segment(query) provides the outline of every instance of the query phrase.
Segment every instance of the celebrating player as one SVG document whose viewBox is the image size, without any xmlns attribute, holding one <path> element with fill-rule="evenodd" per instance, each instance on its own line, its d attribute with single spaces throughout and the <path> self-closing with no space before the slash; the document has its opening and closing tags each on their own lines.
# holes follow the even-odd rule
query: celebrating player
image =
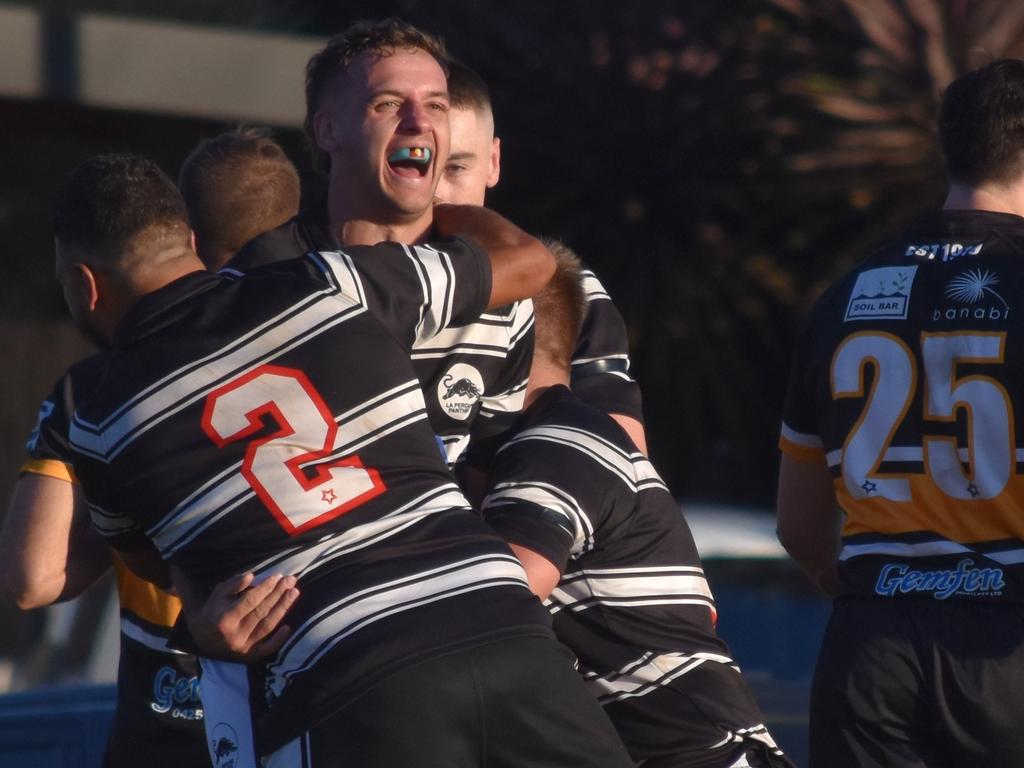
<svg viewBox="0 0 1024 768">
<path fill-rule="evenodd" d="M 1024 426 L 1024 336 L 1013 304 L 1024 283 L 1024 61 L 996 61 L 953 82 L 943 95 L 938 130 L 951 185 L 943 208 L 870 256 L 826 292 L 809 315 L 793 363 L 782 428 L 777 530 L 784 546 L 815 582 L 836 598 L 812 685 L 810 759 L 813 766 L 1001 766 L 1018 764 L 1024 754 L 1024 710 L 1019 693 L 1024 682 L 1024 621 L 1021 610 L 1024 551 L 1024 489 L 1020 475 Z"/>
<path fill-rule="evenodd" d="M 578 396 L 608 413 L 619 423 L 642 452 L 647 453 L 640 388 L 629 374 L 628 340 L 624 321 L 604 287 L 591 270 L 584 268 L 584 283 L 588 305 L 580 335 L 573 353 L 572 370 L 572 388 Z M 450 103 L 451 153 L 437 190 L 437 198 L 443 202 L 483 205 L 487 190 L 496 185 L 500 177 L 501 143 L 495 135 L 494 118 L 489 89 L 477 73 L 462 63 L 453 60 L 448 62 L 448 83 Z"/>
<path fill-rule="evenodd" d="M 244 269 L 317 250 L 336 250 L 343 246 L 391 241 L 417 244 L 432 232 L 434 192 L 449 156 L 448 95 L 444 66 L 447 55 L 442 41 L 396 18 L 374 23 L 358 23 L 331 39 L 306 67 L 306 130 L 319 169 L 330 173 L 325 210 L 312 209 L 254 240 L 242 249 L 231 265 Z M 413 363 L 423 387 L 432 426 L 443 444 L 449 463 L 454 464 L 468 446 L 470 429 L 479 444 L 505 431 L 521 408 L 532 351 L 532 306 L 527 300 L 494 309 L 473 322 L 416 340 L 412 351 Z"/>
<path fill-rule="evenodd" d="M 525 410 L 512 436 L 496 455 L 491 472 L 492 489 L 483 504 L 483 517 L 507 540 L 526 568 L 532 588 L 553 612 L 556 635 L 579 657 L 579 672 L 612 719 L 634 759 L 648 768 L 788 766 L 767 730 L 757 704 L 714 627 L 715 607 L 693 539 L 674 499 L 651 465 L 609 416 L 575 396 L 569 389 L 571 356 L 586 307 L 577 258 L 557 243 L 552 248 L 560 264 L 553 280 L 535 299 L 536 343 Z"/>
<path fill-rule="evenodd" d="M 93 523 L 141 574 L 160 580 L 166 560 L 204 588 L 240 572 L 298 574 L 301 594 L 289 613 L 294 630 L 276 655 L 246 670 L 252 706 L 212 725 L 216 754 L 241 754 L 238 725 L 255 718 L 256 752 L 269 767 L 306 765 L 629 765 L 613 731 L 549 635 L 548 618 L 529 592 L 522 569 L 502 541 L 469 511 L 437 450 L 408 354 L 416 334 L 535 292 L 551 273 L 550 256 L 540 244 L 488 210 L 447 207 L 438 211 L 437 231 L 467 233 L 417 249 L 388 243 L 291 261 L 240 276 L 207 273 L 193 252 L 183 203 L 172 182 L 141 157 L 118 155 L 90 159 L 71 174 L 56 201 L 57 272 L 74 319 L 111 348 L 73 367 L 58 383 L 38 428 L 33 457 L 69 462 L 82 485 Z M 58 481 L 36 475 L 44 491 Z"/>
</svg>

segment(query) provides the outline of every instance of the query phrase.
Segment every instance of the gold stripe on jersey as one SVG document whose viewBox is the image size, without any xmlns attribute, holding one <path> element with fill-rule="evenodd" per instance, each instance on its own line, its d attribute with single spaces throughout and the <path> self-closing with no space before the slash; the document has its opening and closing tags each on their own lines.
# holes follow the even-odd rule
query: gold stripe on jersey
<svg viewBox="0 0 1024 768">
<path fill-rule="evenodd" d="M 129 569 L 119 555 L 115 552 L 113 558 L 121 609 L 128 611 L 152 625 L 169 628 L 173 626 L 181 610 L 181 603 L 179 599 L 151 583 L 140 578 Z"/>
<path fill-rule="evenodd" d="M 18 472 L 21 474 L 35 474 L 49 477 L 69 482 L 76 483 L 77 481 L 72 467 L 64 462 L 53 459 L 33 459 L 24 463 Z"/>
<path fill-rule="evenodd" d="M 1014 476 L 996 498 L 967 501 L 953 499 L 938 489 L 929 477 L 921 475 L 900 475 L 909 482 L 912 501 L 896 501 L 880 497 L 855 499 L 849 493 L 841 476 L 834 480 L 837 499 L 846 516 L 842 532 L 844 536 L 868 533 L 895 534 L 923 531 L 929 531 L 955 542 L 974 543 L 1007 539 L 1024 539 L 1024 515 L 1020 515 L 1019 499 L 1024 498 L 1024 477 Z"/>
<path fill-rule="evenodd" d="M 826 460 L 826 456 L 823 448 L 819 446 L 814 446 L 802 445 L 786 438 L 785 436 L 780 436 L 778 444 L 781 451 L 790 457 L 796 460 L 807 463 L 824 464 Z"/>
</svg>

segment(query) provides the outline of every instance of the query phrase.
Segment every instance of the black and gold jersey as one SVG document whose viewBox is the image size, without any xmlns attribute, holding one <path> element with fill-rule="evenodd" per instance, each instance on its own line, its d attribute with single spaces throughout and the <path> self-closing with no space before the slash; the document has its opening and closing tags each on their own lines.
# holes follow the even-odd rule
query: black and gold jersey
<svg viewBox="0 0 1024 768">
<path fill-rule="evenodd" d="M 392 244 L 311 255 L 249 272 L 192 273 L 139 300 L 116 329 L 111 350 L 75 365 L 58 385 L 33 440 L 36 454 L 69 458 L 85 491 L 94 525 L 119 550 L 152 547 L 201 586 L 209 587 L 239 572 L 297 574 L 301 595 L 290 611 L 291 636 L 278 653 L 250 670 L 265 707 L 257 732 L 263 754 L 289 741 L 384 676 L 416 661 L 507 635 L 548 635 L 550 618 L 526 588 L 525 574 L 505 544 L 472 512 L 453 481 L 427 421 L 425 404 L 408 356 L 415 339 L 479 316 L 491 292 L 488 259 L 470 242 L 456 239 L 431 246 L 408 247 Z M 63 407 L 71 417 L 54 416 Z"/>
<path fill-rule="evenodd" d="M 783 451 L 799 460 L 825 462 L 833 475 L 837 497 L 845 516 L 839 572 L 846 590 L 879 596 L 1021 600 L 1024 554 L 1024 314 L 1016 304 L 1024 293 L 1024 219 L 1008 214 L 974 211 L 945 211 L 925 219 L 905 235 L 872 255 L 822 295 L 807 320 L 796 349 L 785 407 L 780 444 Z"/>
</svg>

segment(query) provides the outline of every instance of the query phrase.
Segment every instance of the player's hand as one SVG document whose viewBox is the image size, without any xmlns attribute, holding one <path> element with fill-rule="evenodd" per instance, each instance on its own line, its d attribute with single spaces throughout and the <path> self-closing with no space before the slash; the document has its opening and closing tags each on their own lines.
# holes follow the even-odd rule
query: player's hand
<svg viewBox="0 0 1024 768">
<path fill-rule="evenodd" d="M 179 584 L 180 574 L 175 573 L 175 586 L 183 600 L 185 617 L 194 640 L 204 652 L 210 656 L 248 662 L 260 660 L 276 652 L 284 644 L 292 629 L 281 623 L 299 594 L 294 576 L 271 575 L 254 587 L 254 575 L 250 573 L 241 574 L 219 583 L 205 600 L 198 599 L 193 585 L 187 582 Z"/>
</svg>

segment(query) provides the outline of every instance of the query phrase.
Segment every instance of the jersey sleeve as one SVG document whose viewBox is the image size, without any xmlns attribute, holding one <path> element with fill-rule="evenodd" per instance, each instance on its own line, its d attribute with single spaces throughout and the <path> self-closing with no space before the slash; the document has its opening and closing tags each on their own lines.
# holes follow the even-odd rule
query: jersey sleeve
<svg viewBox="0 0 1024 768">
<path fill-rule="evenodd" d="M 817 421 L 815 387 L 810 358 L 812 340 L 810 330 L 814 322 L 808 319 L 799 337 L 790 370 L 784 405 L 779 442 L 780 449 L 787 455 L 797 460 L 812 463 L 825 463 L 825 454 Z"/>
<path fill-rule="evenodd" d="M 482 503 L 481 510 L 486 521 L 505 539 L 538 552 L 564 572 L 569 558 L 582 553 L 593 545 L 594 530 L 599 521 L 593 521 L 584 510 L 601 510 L 606 506 L 607 496 L 599 483 L 591 482 L 595 475 L 579 453 L 547 438 L 542 428 L 519 433 L 497 453 L 492 464 L 491 489 Z"/>
<path fill-rule="evenodd" d="M 587 311 L 572 360 L 572 389 L 582 399 L 607 413 L 624 414 L 643 423 L 642 398 L 639 386 L 630 374 L 628 339 L 625 322 L 604 287 L 591 270 L 584 269 L 583 279 L 587 302 Z"/>
<path fill-rule="evenodd" d="M 410 348 L 417 341 L 431 338 L 447 327 L 474 322 L 487 307 L 491 291 L 491 275 L 490 262 L 485 252 L 470 238 L 456 237 L 415 246 L 396 243 L 382 243 L 372 246 L 354 246 L 338 252 L 325 252 L 318 254 L 346 292 L 361 303 L 400 340 Z"/>
<path fill-rule="evenodd" d="M 76 464 L 86 461 L 71 448 L 69 437 L 74 410 L 73 377 L 67 374 L 58 381 L 53 390 L 40 406 L 37 422 L 26 443 L 27 460 L 21 468 L 21 472 L 42 475 L 78 483 Z M 86 488 L 86 498 L 94 528 L 116 548 L 130 551 L 151 548 L 150 542 L 131 519 L 113 514 L 97 503 L 97 488 Z"/>
<path fill-rule="evenodd" d="M 471 426 L 470 441 L 466 459 L 471 465 L 483 469 L 487 468 L 495 453 L 522 412 L 534 348 L 535 332 L 533 306 L 530 300 L 518 302 L 510 307 L 511 315 L 507 356 L 499 374 L 481 398 L 480 410 Z"/>
</svg>

